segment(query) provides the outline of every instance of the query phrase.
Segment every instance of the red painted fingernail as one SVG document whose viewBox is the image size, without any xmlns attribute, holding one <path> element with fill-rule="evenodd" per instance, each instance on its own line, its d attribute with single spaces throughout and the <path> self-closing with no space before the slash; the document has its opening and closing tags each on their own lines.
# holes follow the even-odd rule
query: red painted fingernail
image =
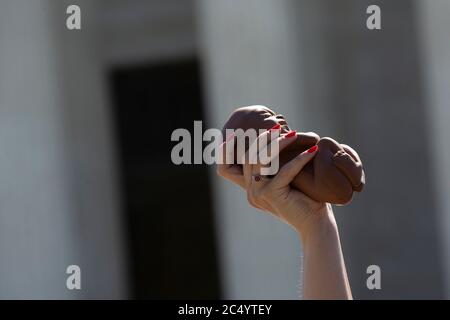
<svg viewBox="0 0 450 320">
<path fill-rule="evenodd" d="M 295 136 L 297 132 L 294 130 L 295 131 L 291 131 L 285 135 L 286 138 L 290 138 Z"/>
<path fill-rule="evenodd" d="M 282 127 L 281 126 L 280 124 L 277 124 L 270 129 L 269 130 L 269 131 L 273 131 L 278 130 Z"/>
<path fill-rule="evenodd" d="M 314 153 L 316 150 L 317 152 L 318 146 L 316 145 L 307 150 L 308 153 Z"/>
</svg>

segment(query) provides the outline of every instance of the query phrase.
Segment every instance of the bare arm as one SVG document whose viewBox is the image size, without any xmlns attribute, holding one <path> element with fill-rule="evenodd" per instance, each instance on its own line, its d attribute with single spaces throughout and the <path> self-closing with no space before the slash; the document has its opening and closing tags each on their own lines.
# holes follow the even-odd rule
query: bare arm
<svg viewBox="0 0 450 320">
<path fill-rule="evenodd" d="M 304 299 L 353 299 L 348 281 L 337 227 L 330 204 L 316 202 L 297 190 L 290 187 L 291 181 L 315 155 L 317 151 L 317 146 L 299 155 L 281 168 L 274 178 L 259 176 L 261 166 L 248 163 L 244 163 L 242 172 L 225 166 L 219 167 L 218 174 L 246 189 L 249 203 L 256 208 L 269 212 L 288 224 L 296 230 L 303 244 L 304 258 Z M 285 135 L 276 138 L 279 148 L 270 148 L 279 152 L 295 140 L 292 135 Z M 262 135 L 257 139 L 267 139 L 268 132 Z M 249 155 L 249 158 L 256 155 Z M 276 140 L 272 139 L 272 143 Z"/>
<path fill-rule="evenodd" d="M 303 286 L 304 290 L 303 295 L 304 299 L 352 299 L 352 296 L 347 276 L 343 254 L 341 248 L 338 229 L 332 211 L 331 206 L 327 206 L 326 211 L 319 214 L 320 216 L 310 225 L 307 233 L 303 234 L 299 233 L 303 246 L 304 263 Z"/>
</svg>

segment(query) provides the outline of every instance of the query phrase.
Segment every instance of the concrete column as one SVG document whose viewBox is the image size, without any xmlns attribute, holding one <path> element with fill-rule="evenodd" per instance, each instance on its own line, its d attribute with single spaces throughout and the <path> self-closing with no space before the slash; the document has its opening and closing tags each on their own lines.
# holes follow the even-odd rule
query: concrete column
<svg viewBox="0 0 450 320">
<path fill-rule="evenodd" d="M 7 0 L 0 3 L 0 175 L 2 179 L 0 186 L 0 298 L 113 298 L 124 297 L 126 293 L 124 273 L 121 231 L 119 227 L 118 206 L 108 125 L 108 113 L 105 107 L 101 75 L 95 59 L 95 49 L 91 40 L 96 30 L 90 27 L 93 13 L 90 1 L 77 1 L 82 8 L 83 31 L 68 31 L 65 26 L 67 1 L 35 0 L 37 1 Z M 66 267 L 72 264 L 80 265 L 82 274 L 82 291 L 69 291 L 66 287 Z"/>
<path fill-rule="evenodd" d="M 450 180 L 446 167 L 450 158 L 444 146 L 449 133 L 445 122 L 448 117 L 448 89 L 446 22 L 444 0 L 425 6 L 427 60 L 432 66 L 428 74 L 429 92 L 434 107 L 430 110 L 423 96 L 420 59 L 418 53 L 416 13 L 421 11 L 409 0 L 380 2 L 382 10 L 382 31 L 371 31 L 366 28 L 366 9 L 372 2 L 354 0 L 338 1 L 314 0 L 297 2 L 285 1 L 199 1 L 200 21 L 211 110 L 210 116 L 211 126 L 220 127 L 231 110 L 238 105 L 261 104 L 273 105 L 296 122 L 300 129 L 316 131 L 322 136 L 328 135 L 354 146 L 364 160 L 367 176 L 367 187 L 349 206 L 335 209 L 353 291 L 356 298 L 440 298 L 443 293 L 440 234 L 447 234 L 448 217 L 450 205 L 447 195 Z M 215 178 L 217 210 L 222 249 L 222 266 L 225 277 L 226 298 L 293 297 L 292 284 L 298 276 L 293 255 L 297 244 L 284 227 L 249 208 L 241 190 Z M 382 272 L 382 291 L 369 291 L 366 286 L 366 268 L 372 264 L 380 265 Z M 424 117 L 431 113 L 433 127 L 431 135 Z M 433 185 L 433 167 L 437 168 L 438 186 Z M 441 193 L 437 210 L 434 187 Z M 276 276 L 282 267 L 287 268 L 283 277 Z M 450 242 L 446 236 L 443 241 L 447 249 Z"/>
<path fill-rule="evenodd" d="M 55 45 L 51 35 L 48 11 L 50 1 L 2 1 L 0 12 L 0 143 L 0 175 L 2 179 L 0 186 L 0 213 L 1 217 L 0 230 L 0 298 L 58 298 L 69 297 L 70 293 L 65 287 L 65 267 L 79 260 L 77 248 L 70 225 L 73 212 L 70 205 L 64 149 L 64 132 L 61 123 L 61 99 L 56 67 L 54 63 L 57 53 L 52 49 Z"/>
<path fill-rule="evenodd" d="M 436 194 L 440 236 L 442 247 L 443 265 L 445 284 L 445 297 L 450 299 L 450 199 L 449 195 L 450 185 L 450 142 L 450 106 L 450 38 L 448 33 L 450 22 L 449 16 L 450 8 L 450 2 L 445 0 L 436 0 L 434 1 L 417 1 L 420 39 L 423 66 L 422 71 L 425 78 L 427 120 L 429 125 L 431 151 L 431 159 L 434 170 L 434 190 Z"/>
<path fill-rule="evenodd" d="M 205 67 L 205 83 L 208 94 L 207 99 L 208 126 L 220 129 L 234 108 L 241 106 L 258 104 L 270 106 L 292 120 L 292 125 L 300 127 L 308 120 L 303 116 L 302 99 L 302 80 L 300 76 L 300 41 L 294 9 L 295 1 L 245 0 L 222 1 L 218 0 L 200 0 L 197 2 L 199 23 L 198 28 Z M 300 261 L 301 251 L 298 239 L 288 226 L 265 214 L 251 208 L 247 202 L 245 193 L 238 187 L 215 177 L 213 181 L 216 207 L 215 208 L 221 255 L 221 269 L 224 287 L 224 298 L 234 299 L 299 298 Z"/>
<path fill-rule="evenodd" d="M 355 196 L 354 200 L 349 206 L 334 208 L 339 227 L 349 276 L 354 296 L 359 299 L 441 298 L 443 293 L 441 255 L 439 236 L 439 221 L 436 207 L 431 160 L 434 153 L 429 143 L 435 138 L 429 135 L 427 124 L 424 120 L 428 106 L 424 101 L 418 39 L 415 2 L 404 0 L 379 2 L 382 12 L 382 29 L 374 31 L 366 29 L 366 8 L 374 2 L 367 0 L 350 0 L 336 1 L 318 0 L 320 28 L 315 36 L 321 47 L 313 42 L 306 44 L 312 54 L 315 48 L 320 50 L 319 58 L 310 59 L 311 55 L 306 56 L 311 72 L 306 75 L 314 79 L 316 74 L 326 73 L 327 82 L 314 81 L 317 92 L 328 95 L 328 99 L 324 99 L 326 114 L 333 119 L 336 130 L 333 135 L 338 140 L 352 145 L 359 153 L 365 165 L 367 184 L 364 192 Z M 381 266 L 382 290 L 368 290 L 366 283 L 368 276 L 367 267 L 373 264 Z M 319 123 L 318 131 L 323 132 Z"/>
</svg>

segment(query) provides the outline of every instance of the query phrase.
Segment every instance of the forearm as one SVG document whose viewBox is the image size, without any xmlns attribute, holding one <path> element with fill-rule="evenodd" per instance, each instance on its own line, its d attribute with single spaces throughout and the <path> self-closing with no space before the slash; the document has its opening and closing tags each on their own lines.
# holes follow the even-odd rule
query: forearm
<svg viewBox="0 0 450 320">
<path fill-rule="evenodd" d="M 348 280 L 337 227 L 331 209 L 327 209 L 327 211 L 320 214 L 321 218 L 314 218 L 312 223 L 308 227 L 307 232 L 303 231 L 299 233 L 303 244 L 304 264 L 304 269 L 303 286 L 304 290 L 303 295 L 304 299 L 352 299 L 351 291 Z"/>
</svg>

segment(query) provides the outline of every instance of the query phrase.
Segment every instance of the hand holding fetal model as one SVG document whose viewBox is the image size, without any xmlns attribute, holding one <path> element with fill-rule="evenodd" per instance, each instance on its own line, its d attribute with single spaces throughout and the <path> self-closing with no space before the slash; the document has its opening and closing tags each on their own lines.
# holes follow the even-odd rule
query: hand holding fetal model
<svg viewBox="0 0 450 320">
<path fill-rule="evenodd" d="M 343 205 L 350 202 L 355 192 L 362 192 L 365 182 L 365 176 L 361 160 L 355 150 L 330 138 L 320 138 L 316 133 L 296 133 L 294 141 L 280 153 L 280 165 L 282 166 L 299 154 L 315 145 L 319 147 L 318 153 L 314 160 L 307 164 L 304 169 L 293 179 L 291 185 L 313 199 L 317 201 Z M 223 130 L 231 129 L 235 130 L 240 129 L 245 131 L 249 129 L 269 129 L 276 126 L 280 126 L 281 134 L 291 131 L 285 118 L 281 115 L 264 106 L 250 106 L 236 109 L 225 124 Z M 234 170 L 239 171 L 241 167 L 237 166 Z"/>
<path fill-rule="evenodd" d="M 275 175 L 271 176 L 261 175 L 261 168 L 265 166 L 257 161 L 250 161 L 250 159 L 261 159 L 261 155 L 270 154 L 269 158 L 281 157 L 282 153 L 296 142 L 298 136 L 295 131 L 283 131 L 281 126 L 277 124 L 262 134 L 253 142 L 258 148 L 248 148 L 242 166 L 219 164 L 218 169 L 218 175 L 239 185 L 246 190 L 248 202 L 254 207 L 272 214 L 294 228 L 297 232 L 303 244 L 304 265 L 303 294 L 304 299 L 353 299 L 348 280 L 337 226 L 330 203 L 314 200 L 293 186 L 293 182 L 312 161 L 319 155 L 321 145 L 315 145 L 304 151 L 297 154 L 283 165 Z M 226 141 L 222 147 L 222 154 L 226 155 Z M 280 131 L 282 135 L 274 134 L 274 130 Z"/>
<path fill-rule="evenodd" d="M 306 235 L 311 221 L 319 218 L 321 212 L 326 212 L 329 204 L 315 201 L 296 189 L 291 187 L 291 182 L 301 171 L 318 153 L 319 147 L 316 145 L 298 155 L 279 169 L 278 173 L 272 177 L 261 175 L 261 168 L 265 166 L 248 160 L 251 159 L 260 159 L 263 152 L 267 154 L 267 150 L 270 150 L 270 157 L 275 158 L 285 149 L 291 145 L 296 141 L 296 132 L 292 131 L 280 136 L 272 134 L 274 130 L 268 130 L 259 136 L 253 143 L 258 146 L 265 146 L 258 148 L 249 148 L 245 155 L 245 160 L 243 160 L 242 175 L 237 175 L 230 179 L 227 169 L 223 169 L 221 175 L 229 180 L 236 179 L 240 181 L 234 180 L 246 189 L 248 202 L 255 208 L 271 213 L 278 218 L 290 225 L 302 235 Z"/>
</svg>

